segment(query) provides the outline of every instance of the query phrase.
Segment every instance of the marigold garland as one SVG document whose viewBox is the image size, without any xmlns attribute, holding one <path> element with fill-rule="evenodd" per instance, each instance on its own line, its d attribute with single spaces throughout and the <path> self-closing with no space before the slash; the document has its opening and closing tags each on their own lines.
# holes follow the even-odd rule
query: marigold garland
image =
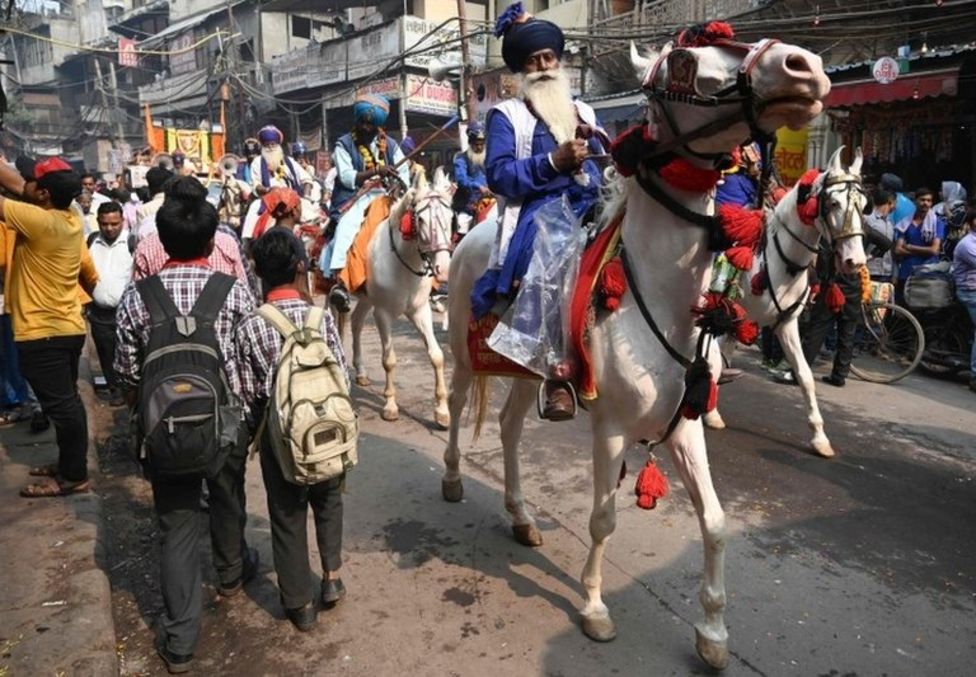
<svg viewBox="0 0 976 677">
<path fill-rule="evenodd" d="M 387 153 L 387 137 L 385 132 L 382 128 L 378 128 L 376 137 L 378 153 L 379 158 L 375 158 L 368 144 L 363 143 L 359 140 L 357 131 L 353 129 L 352 137 L 363 160 L 365 171 L 371 171 L 379 167 L 385 166 Z"/>
</svg>

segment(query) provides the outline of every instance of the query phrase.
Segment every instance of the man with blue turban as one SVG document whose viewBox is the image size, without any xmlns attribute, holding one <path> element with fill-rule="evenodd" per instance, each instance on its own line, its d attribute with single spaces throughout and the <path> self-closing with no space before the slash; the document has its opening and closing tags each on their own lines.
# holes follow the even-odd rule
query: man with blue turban
<svg viewBox="0 0 976 677">
<path fill-rule="evenodd" d="M 468 150 L 455 154 L 454 163 L 454 178 L 457 186 L 452 205 L 456 215 L 458 234 L 463 235 L 468 232 L 477 210 L 477 205 L 482 198 L 491 195 L 485 171 L 486 146 L 486 135 L 484 126 L 480 122 L 474 121 L 467 128 Z"/>
<path fill-rule="evenodd" d="M 257 139 L 261 147 L 260 155 L 254 158 L 251 162 L 250 169 L 251 181 L 257 195 L 262 196 L 275 187 L 289 188 L 301 194 L 303 190 L 300 169 L 295 161 L 285 155 L 283 148 L 284 135 L 278 128 L 272 125 L 264 126 L 258 133 Z"/>
<path fill-rule="evenodd" d="M 573 99 L 567 74 L 560 67 L 565 42 L 562 31 L 554 23 L 533 18 L 524 11 L 521 3 L 514 3 L 500 16 L 495 26 L 495 37 L 503 37 L 502 56 L 510 71 L 520 74 L 521 95 L 496 105 L 487 115 L 486 177 L 488 186 L 498 199 L 498 232 L 486 273 L 477 281 L 472 294 L 472 307 L 476 318 L 491 312 L 500 316 L 511 302 L 532 258 L 537 225 L 534 217 L 543 206 L 566 197 L 576 217 L 582 218 L 595 203 L 599 195 L 602 177 L 599 167 L 587 155 L 607 152 L 596 138 L 602 133 L 591 106 Z M 575 408 L 571 393 L 565 383 L 548 377 L 543 419 L 564 420 L 572 417 Z"/>
<path fill-rule="evenodd" d="M 345 267 L 347 253 L 362 225 L 367 208 L 378 197 L 390 199 L 383 185 L 383 178 L 398 176 L 407 186 L 410 180 L 408 167 L 402 162 L 404 156 L 396 142 L 388 136 L 383 128 L 389 114 L 390 104 L 384 96 L 368 94 L 358 97 L 353 106 L 354 129 L 338 139 L 332 155 L 337 171 L 330 210 L 333 223 L 337 223 L 333 237 L 322 253 L 319 262 L 321 272 L 325 275 L 331 274 L 336 282 L 329 296 L 329 301 L 340 312 L 348 312 L 350 305 L 349 292 L 338 275 Z M 369 189 L 357 198 L 353 204 L 348 204 L 363 187 L 368 185 Z"/>
</svg>

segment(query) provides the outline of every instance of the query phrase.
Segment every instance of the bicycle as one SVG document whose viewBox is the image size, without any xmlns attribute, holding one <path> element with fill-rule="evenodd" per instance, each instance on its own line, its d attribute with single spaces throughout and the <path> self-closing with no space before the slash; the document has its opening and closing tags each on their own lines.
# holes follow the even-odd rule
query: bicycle
<svg viewBox="0 0 976 677">
<path fill-rule="evenodd" d="M 913 371 L 921 361 L 925 348 L 925 336 L 921 325 L 912 313 L 903 307 L 885 301 L 872 301 L 862 304 L 859 325 L 855 332 L 854 354 L 851 363 L 851 371 L 862 380 L 877 383 L 893 383 L 903 378 Z"/>
</svg>

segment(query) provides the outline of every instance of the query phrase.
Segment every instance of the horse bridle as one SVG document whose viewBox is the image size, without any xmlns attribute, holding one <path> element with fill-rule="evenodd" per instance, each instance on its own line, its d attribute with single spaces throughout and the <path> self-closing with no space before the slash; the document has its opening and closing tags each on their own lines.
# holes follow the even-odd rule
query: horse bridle
<svg viewBox="0 0 976 677">
<path fill-rule="evenodd" d="M 698 93 L 695 83 L 697 72 L 696 58 L 687 47 L 678 47 L 660 55 L 655 63 L 649 70 L 642 85 L 650 101 L 656 102 L 674 136 L 670 139 L 656 144 L 647 157 L 654 157 L 673 152 L 680 148 L 689 155 L 703 159 L 714 160 L 725 156 L 698 153 L 688 146 L 691 142 L 724 130 L 740 122 L 747 122 L 754 140 L 765 146 L 772 137 L 759 127 L 758 120 L 764 105 L 756 99 L 752 81 L 752 74 L 762 55 L 779 41 L 775 39 L 764 39 L 752 44 L 723 39 L 710 42 L 709 46 L 724 47 L 745 51 L 746 55 L 739 67 L 735 83 L 711 95 L 703 95 Z M 696 106 L 713 107 L 740 103 L 740 108 L 736 113 L 705 124 L 689 132 L 681 132 L 668 103 L 672 102 Z M 668 84 L 662 89 L 656 83 L 658 73 L 665 60 L 669 61 Z M 763 162 L 764 172 L 770 163 L 764 152 Z M 677 71 L 680 79 L 673 77 Z"/>
<path fill-rule="evenodd" d="M 408 271 L 419 277 L 433 277 L 435 273 L 433 259 L 433 255 L 440 251 L 450 251 L 452 239 L 450 235 L 450 219 L 446 225 L 434 219 L 434 227 L 442 230 L 443 239 L 447 246 L 426 250 L 422 249 L 418 238 L 417 250 L 423 262 L 423 268 L 417 271 L 403 258 L 396 246 L 393 230 L 396 226 L 391 219 L 388 229 L 391 248 L 399 261 Z M 415 220 L 418 224 L 420 214 L 432 211 L 434 200 L 450 210 L 450 205 L 446 198 L 440 192 L 430 191 L 423 198 L 413 205 L 412 209 Z"/>
</svg>

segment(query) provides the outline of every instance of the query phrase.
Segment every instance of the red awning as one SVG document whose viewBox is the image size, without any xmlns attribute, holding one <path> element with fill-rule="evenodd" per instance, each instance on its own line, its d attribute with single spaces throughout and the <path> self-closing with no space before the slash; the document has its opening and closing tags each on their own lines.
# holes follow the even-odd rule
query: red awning
<svg viewBox="0 0 976 677">
<path fill-rule="evenodd" d="M 831 91 L 826 101 L 826 108 L 871 104 L 943 96 L 956 96 L 958 89 L 958 67 L 950 70 L 920 74 L 905 73 L 892 83 L 882 84 L 874 80 L 865 80 L 832 84 Z"/>
</svg>

